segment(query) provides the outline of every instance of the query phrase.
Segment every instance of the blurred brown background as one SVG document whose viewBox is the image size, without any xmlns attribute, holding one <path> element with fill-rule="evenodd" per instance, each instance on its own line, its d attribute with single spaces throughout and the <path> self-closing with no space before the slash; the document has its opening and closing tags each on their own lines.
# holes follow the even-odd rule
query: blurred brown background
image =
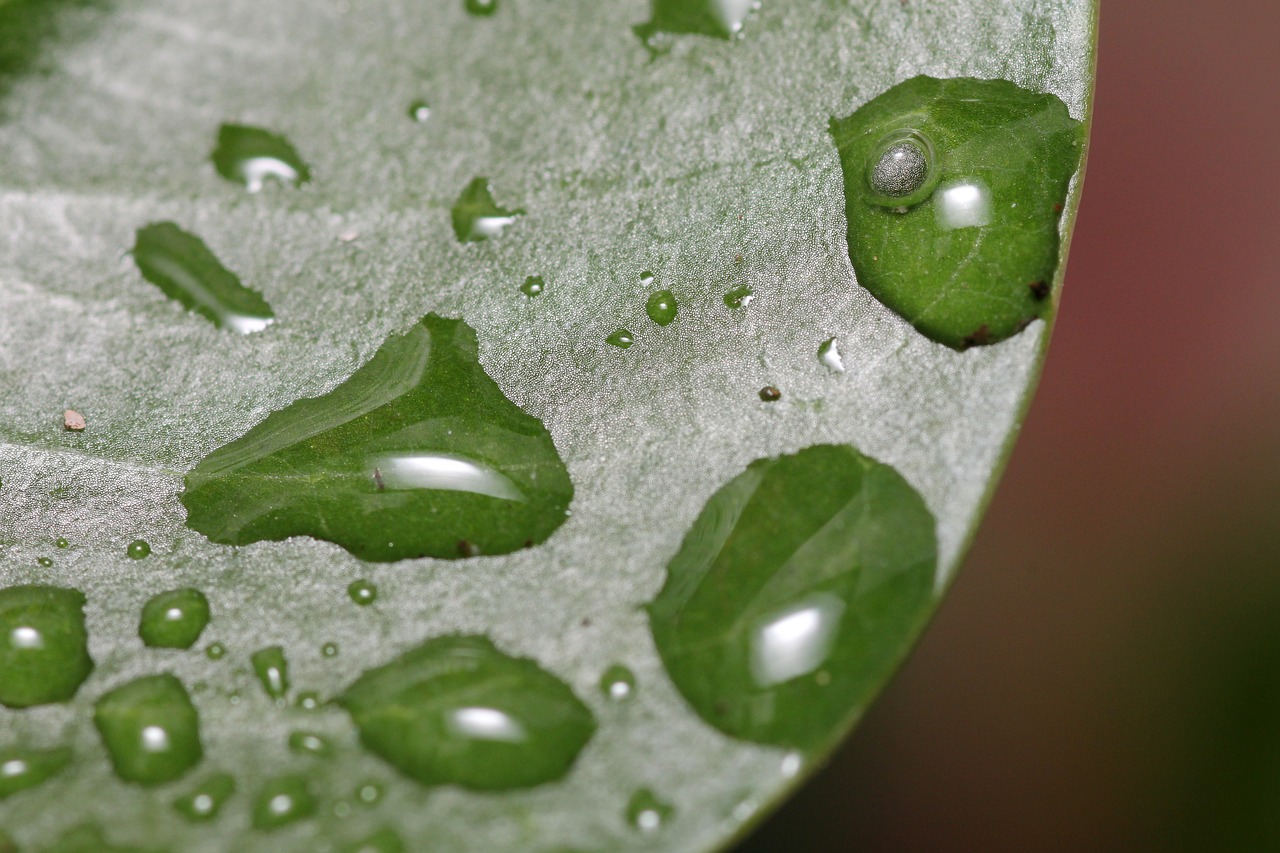
<svg viewBox="0 0 1280 853">
<path fill-rule="evenodd" d="M 1012 461 L 965 567 L 910 661 L 830 765 L 737 851 L 936 851 L 1280 850 L 1280 305 L 1280 6 L 1273 0 L 1103 0 L 1096 111 L 1087 181 L 1058 325 L 1044 379 Z"/>
</svg>

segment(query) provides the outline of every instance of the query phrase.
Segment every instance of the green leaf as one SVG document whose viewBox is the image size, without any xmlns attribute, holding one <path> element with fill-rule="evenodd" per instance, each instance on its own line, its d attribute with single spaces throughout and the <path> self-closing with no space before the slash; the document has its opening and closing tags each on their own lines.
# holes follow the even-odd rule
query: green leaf
<svg viewBox="0 0 1280 853">
<path fill-rule="evenodd" d="M 371 2 L 117 0 L 113 3 L 0 1 L 0 144 L 0 226 L 8 237 L 0 284 L 0 597 L 40 584 L 66 598 L 61 626 L 45 629 L 61 651 L 43 678 L 0 676 L 16 700 L 0 708 L 0 750 L 71 750 L 60 772 L 0 800 L 0 824 L 21 850 L 469 850 L 714 850 L 740 835 L 823 758 L 891 674 L 955 573 L 1026 405 L 1049 337 L 1076 204 L 1091 95 L 1095 10 L 1091 0 L 789 0 L 690 2 Z M 199 725 L 182 762 L 132 770 L 94 724 L 94 707 L 117 708 L 122 687 L 173 676 Z M 972 225 L 938 236 L 934 192 L 975 172 L 1064 207 L 1036 228 Z M 189 649 L 145 645 L 139 634 L 147 601 L 174 589 L 201 593 L 210 619 Z M 210 279 L 222 295 L 256 293 L 275 319 L 244 336 L 188 311 Z M 788 618 L 835 632 L 753 667 L 752 631 Z M 906 303 L 953 280 L 1017 306 L 994 317 L 962 300 L 935 317 Z M 446 459 L 482 492 L 386 475 L 383 458 Z M 875 170 L 909 112 L 924 114 L 934 172 L 907 148 Z M 1040 104 L 1005 134 L 987 96 L 998 88 L 1001 111 Z M 168 291 L 145 273 L 148 257 L 170 261 Z M 331 757 L 290 748 L 299 732 L 331 747 Z M 884 276 L 865 268 L 883 245 L 898 253 Z M 114 718 L 142 739 L 141 711 Z M 66 409 L 85 416 L 83 432 L 63 428 Z M 988 104 L 968 130 L 970 96 Z"/>
</svg>

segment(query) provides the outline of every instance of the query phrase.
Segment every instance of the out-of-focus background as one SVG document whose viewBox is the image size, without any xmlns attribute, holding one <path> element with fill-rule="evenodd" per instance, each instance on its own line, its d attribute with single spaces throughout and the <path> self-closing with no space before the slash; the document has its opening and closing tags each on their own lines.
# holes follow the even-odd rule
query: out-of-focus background
<svg viewBox="0 0 1280 853">
<path fill-rule="evenodd" d="M 1044 379 L 1002 484 L 964 569 L 912 657 L 830 765 L 737 851 L 1047 851 L 1168 850 L 1280 851 L 1280 8 L 1274 0 L 1103 0 L 1096 110 L 1087 180 L 1059 319 Z"/>
</svg>

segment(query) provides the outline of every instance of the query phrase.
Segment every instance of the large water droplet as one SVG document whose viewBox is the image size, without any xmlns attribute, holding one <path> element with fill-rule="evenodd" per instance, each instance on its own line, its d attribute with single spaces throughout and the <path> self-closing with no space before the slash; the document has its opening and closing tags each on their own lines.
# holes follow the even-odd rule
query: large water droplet
<svg viewBox="0 0 1280 853">
<path fill-rule="evenodd" d="M 132 254 L 141 275 L 187 308 L 205 316 L 218 326 L 245 334 L 263 330 L 274 321 L 274 313 L 261 294 L 242 285 L 238 277 L 222 265 L 200 238 L 181 229 L 171 221 L 149 225 L 137 231 Z M 138 560 L 150 552 L 150 546 L 140 539 L 129 546 L 129 555 Z"/>
<path fill-rule="evenodd" d="M 155 647 L 186 649 L 194 645 L 209 622 L 210 612 L 208 600 L 200 591 L 188 588 L 161 593 L 148 600 L 143 608 L 139 629 L 140 636 L 146 646 Z"/>
<path fill-rule="evenodd" d="M 648 611 L 655 642 L 672 680 L 702 718 L 722 731 L 743 739 L 818 751 L 842 734 L 904 655 L 931 609 L 936 558 L 934 519 L 915 490 L 892 469 L 843 446 L 819 445 L 792 455 L 756 461 L 711 498 L 668 567 L 668 580 Z"/>
<path fill-rule="evenodd" d="M 71 760 L 72 752 L 68 748 L 34 749 L 23 747 L 0 747 L 0 801 L 16 793 L 38 786 L 63 770 Z"/>
<path fill-rule="evenodd" d="M 317 803 L 308 783 L 304 777 L 296 775 L 286 775 L 267 782 L 259 792 L 252 805 L 252 825 L 258 830 L 274 830 L 310 817 L 315 813 Z"/>
<path fill-rule="evenodd" d="M 171 673 L 140 678 L 112 690 L 95 702 L 94 720 L 117 775 L 124 780 L 145 785 L 155 785 L 179 778 L 201 761 L 203 752 L 200 740 L 198 714 L 181 682 Z"/>
<path fill-rule="evenodd" d="M 498 5 L 498 0 L 464 0 L 464 7 L 467 12 L 476 16 L 488 16 L 492 15 L 497 11 Z"/>
<path fill-rule="evenodd" d="M 674 807 L 657 797 L 650 789 L 642 788 L 634 793 L 628 803 L 626 811 L 627 822 L 643 832 L 654 832 L 661 828 L 664 823 L 668 821 L 674 812 Z"/>
<path fill-rule="evenodd" d="M 759 0 L 653 0 L 651 21 L 633 29 L 646 43 L 657 33 L 695 34 L 728 39 L 739 34 L 749 14 L 760 5 Z"/>
<path fill-rule="evenodd" d="M 849 255 L 860 284 L 931 339 L 957 349 L 1004 340 L 1043 314 L 1048 305 L 1033 285 L 1051 281 L 1058 266 L 1059 222 L 1071 178 L 1079 166 L 1083 141 L 1082 128 L 1056 96 L 1029 91 L 1005 80 L 913 78 L 886 91 L 846 118 L 833 119 L 830 126 L 844 174 Z"/>
<path fill-rule="evenodd" d="M 383 666 L 367 672 L 338 700 L 352 715 L 365 746 L 409 776 L 427 785 L 456 784 L 472 789 L 491 790 L 530 787 L 563 777 L 596 728 L 590 711 L 563 682 L 528 659 L 509 657 L 484 637 L 444 637 L 428 641 Z"/>
<path fill-rule="evenodd" d="M 677 300 L 671 290 L 665 289 L 652 293 L 646 302 L 645 309 L 650 319 L 659 326 L 667 326 L 676 319 L 678 308 Z"/>
<path fill-rule="evenodd" d="M 519 209 L 507 210 L 497 205 L 491 192 L 487 177 L 476 177 L 463 190 L 451 211 L 452 224 L 458 240 L 462 242 L 475 242 L 498 236 L 525 211 Z"/>
<path fill-rule="evenodd" d="M 239 545 L 305 534 L 335 542 L 362 559 L 381 561 L 427 556 L 451 559 L 477 554 L 505 554 L 544 540 L 563 523 L 574 490 L 546 427 L 510 402 L 478 364 L 476 333 L 463 322 L 429 315 L 407 333 L 388 339 L 371 361 L 340 386 L 320 398 L 301 400 L 271 415 L 238 440 L 214 452 L 188 474 L 182 501 L 188 512 L 188 524 L 214 541 Z"/>
<path fill-rule="evenodd" d="M 258 679 L 267 695 L 278 703 L 282 703 L 290 685 L 287 660 L 281 646 L 273 646 L 259 650 L 251 655 L 251 664 Z"/>
<path fill-rule="evenodd" d="M 174 801 L 173 806 L 176 811 L 188 820 L 194 822 L 204 822 L 213 820 L 228 800 L 234 795 L 236 788 L 235 780 L 230 774 L 221 772 L 211 775 L 202 781 L 187 794 Z"/>
<path fill-rule="evenodd" d="M 70 700 L 94 667 L 89 653 L 83 610 L 86 598 L 77 590 L 35 585 L 9 587 L 0 591 L 0 704 L 16 708 Z"/>
<path fill-rule="evenodd" d="M 244 185 L 252 194 L 261 191 L 269 180 L 292 186 L 301 184 L 310 180 L 310 171 L 291 143 L 281 136 L 262 129 L 243 125 L 224 124 L 220 127 L 216 146 L 211 156 L 216 170 L 224 178 Z"/>
</svg>

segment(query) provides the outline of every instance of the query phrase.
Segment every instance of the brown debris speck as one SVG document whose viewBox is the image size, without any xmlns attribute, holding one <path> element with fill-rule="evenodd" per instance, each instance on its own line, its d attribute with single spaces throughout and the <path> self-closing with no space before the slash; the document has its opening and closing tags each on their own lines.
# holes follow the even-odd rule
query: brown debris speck
<svg viewBox="0 0 1280 853">
<path fill-rule="evenodd" d="M 474 557 L 480 554 L 479 548 L 473 543 L 464 539 L 457 542 L 457 550 L 461 557 Z"/>
<path fill-rule="evenodd" d="M 985 323 L 972 333 L 968 335 L 962 340 L 965 348 L 989 344 L 991 341 L 991 336 L 989 328 Z"/>
<path fill-rule="evenodd" d="M 1028 285 L 1032 295 L 1036 300 L 1041 301 L 1048 297 L 1050 291 L 1050 287 L 1048 283 L 1044 281 L 1036 281 Z"/>
<path fill-rule="evenodd" d="M 80 432 L 85 430 L 87 424 L 84 417 L 79 413 L 74 410 L 68 409 L 64 413 L 64 428 L 68 431 Z"/>
<path fill-rule="evenodd" d="M 766 386 L 759 391 L 759 398 L 765 402 L 773 402 L 781 399 L 782 394 L 780 390 L 773 386 Z"/>
<path fill-rule="evenodd" d="M 385 484 L 379 468 L 375 467 L 373 477 L 378 492 L 381 492 L 385 490 Z"/>
</svg>

